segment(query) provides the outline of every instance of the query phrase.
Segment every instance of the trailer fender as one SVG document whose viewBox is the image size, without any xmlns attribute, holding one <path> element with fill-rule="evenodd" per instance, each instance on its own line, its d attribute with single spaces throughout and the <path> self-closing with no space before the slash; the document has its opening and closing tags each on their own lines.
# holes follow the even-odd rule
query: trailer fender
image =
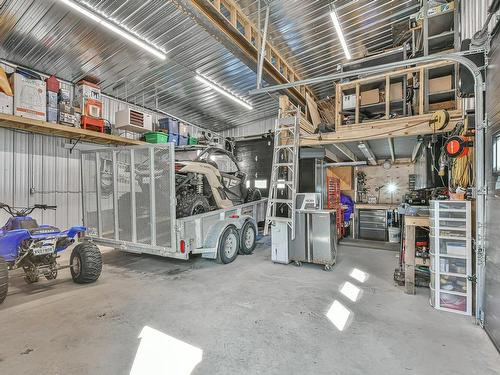
<svg viewBox="0 0 500 375">
<path fill-rule="evenodd" d="M 217 259 L 217 253 L 219 241 L 222 234 L 228 226 L 234 226 L 237 230 L 240 236 L 241 236 L 240 232 L 242 227 L 246 221 L 250 220 L 256 223 L 249 215 L 244 215 L 237 217 L 232 217 L 220 220 L 211 227 L 210 230 L 205 239 L 203 248 L 208 249 L 214 249 L 210 252 L 203 253 L 202 258 Z"/>
</svg>

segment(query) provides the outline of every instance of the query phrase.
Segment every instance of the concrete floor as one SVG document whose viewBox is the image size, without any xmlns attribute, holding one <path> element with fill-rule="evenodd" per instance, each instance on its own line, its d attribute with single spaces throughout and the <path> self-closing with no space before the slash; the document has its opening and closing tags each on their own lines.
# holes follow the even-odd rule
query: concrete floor
<svg viewBox="0 0 500 375">
<path fill-rule="evenodd" d="M 80 286 L 72 282 L 68 270 L 63 270 L 57 280 L 29 286 L 20 278 L 12 280 L 9 296 L 0 308 L 0 374 L 130 374 L 137 353 L 133 374 L 173 373 L 152 370 L 181 364 L 194 366 L 201 353 L 201 360 L 192 374 L 483 374 L 499 374 L 500 357 L 482 329 L 472 324 L 472 319 L 433 310 L 428 303 L 428 289 L 419 288 L 417 296 L 408 296 L 392 283 L 392 274 L 397 261 L 395 252 L 348 247 L 340 249 L 338 265 L 329 273 L 318 266 L 306 265 L 300 268 L 274 264 L 270 261 L 268 244 L 260 244 L 253 256 L 239 256 L 233 264 L 223 266 L 207 260 L 197 259 L 187 262 L 108 251 L 103 254 L 105 265 L 101 279 L 96 284 Z M 342 312 L 349 312 L 346 327 L 340 332 L 326 315 L 334 301 L 341 307 L 332 319 L 343 318 Z M 347 281 L 362 290 L 355 303 L 338 291 Z M 354 267 L 367 273 L 369 278 L 362 283 L 349 276 Z M 149 370 L 140 372 L 140 366 L 149 366 Z"/>
</svg>

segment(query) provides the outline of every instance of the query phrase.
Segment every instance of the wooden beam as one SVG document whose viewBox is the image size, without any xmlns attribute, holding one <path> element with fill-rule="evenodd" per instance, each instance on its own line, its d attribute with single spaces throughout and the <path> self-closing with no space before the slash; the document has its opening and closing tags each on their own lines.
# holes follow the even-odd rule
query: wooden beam
<svg viewBox="0 0 500 375">
<path fill-rule="evenodd" d="M 321 117 L 319 113 L 317 105 L 315 101 L 308 92 L 307 94 L 306 92 L 306 101 L 308 110 L 312 123 L 312 125 L 316 128 L 318 127 L 321 122 Z"/>
<path fill-rule="evenodd" d="M 352 161 L 357 161 L 357 159 L 354 153 L 345 145 L 340 143 L 341 144 L 333 144 L 334 148 L 335 147 L 342 153 Z"/>
<path fill-rule="evenodd" d="M 36 120 L 5 114 L 0 114 L 0 127 L 17 130 L 21 130 L 33 133 L 45 135 L 61 137 L 71 139 L 80 139 L 80 141 L 103 144 L 128 145 L 138 145 L 145 144 L 145 142 L 113 135 L 68 126 L 59 124 L 49 123 L 44 121 Z"/>
<path fill-rule="evenodd" d="M 231 9 L 231 18 L 227 19 L 221 12 L 220 1 L 214 2 L 203 0 L 171 0 L 183 13 L 187 13 L 191 17 L 210 34 L 218 40 L 244 63 L 252 69 L 257 71 L 258 58 L 258 42 L 255 46 L 252 42 L 252 33 L 260 38 L 260 31 L 257 26 L 247 17 L 242 9 L 235 0 L 224 0 L 224 3 L 228 4 Z M 268 83 L 277 84 L 290 83 L 290 76 L 293 76 L 295 81 L 302 79 L 292 67 L 268 41 L 265 47 L 266 53 L 263 66 L 263 77 Z M 305 94 L 307 92 L 312 96 L 314 96 L 309 88 L 299 87 L 295 87 L 284 90 L 296 103 L 304 107 L 306 103 Z M 242 34 L 233 22 L 233 13 L 236 13 L 252 31 L 251 33 L 246 32 Z M 274 65 L 271 61 L 271 55 L 275 56 L 276 62 Z M 284 67 L 282 74 L 280 71 L 280 65 Z"/>
<path fill-rule="evenodd" d="M 352 126 L 342 126 L 338 131 L 327 133 L 322 133 L 321 138 L 317 135 L 301 135 L 301 145 L 305 146 L 309 145 L 332 144 L 375 139 L 384 139 L 390 137 L 399 137 L 425 135 L 427 134 L 448 132 L 455 128 L 456 124 L 462 120 L 462 111 L 450 111 L 450 123 L 443 129 L 435 132 L 429 125 L 432 114 L 427 114 L 393 119 L 368 122 Z"/>
</svg>

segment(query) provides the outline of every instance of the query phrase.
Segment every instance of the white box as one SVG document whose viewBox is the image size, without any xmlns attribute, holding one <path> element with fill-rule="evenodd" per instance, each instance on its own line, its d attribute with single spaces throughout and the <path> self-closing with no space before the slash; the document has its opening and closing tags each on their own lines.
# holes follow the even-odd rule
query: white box
<svg viewBox="0 0 500 375">
<path fill-rule="evenodd" d="M 17 71 L 10 76 L 11 83 L 14 93 L 14 115 L 38 120 L 45 121 L 46 119 L 46 85 L 45 81 L 35 78 L 35 74 L 31 77 L 26 74 L 22 74 L 17 72 Z"/>
<path fill-rule="evenodd" d="M 6 114 L 13 115 L 13 104 L 14 100 L 13 96 L 9 96 L 2 92 L 0 92 L 0 113 Z"/>
<path fill-rule="evenodd" d="M 75 100 L 79 100 L 82 98 L 91 99 L 101 101 L 101 91 L 98 85 L 85 81 L 81 81 L 77 83 L 74 96 L 75 96 Z"/>
<path fill-rule="evenodd" d="M 188 137 L 188 125 L 180 122 L 179 125 L 179 135 L 186 137 Z"/>
<path fill-rule="evenodd" d="M 355 94 L 350 94 L 352 95 L 344 95 L 343 98 L 343 105 L 342 109 L 345 110 L 354 109 L 356 105 L 356 100 L 357 98 Z"/>
<path fill-rule="evenodd" d="M 279 222 L 271 227 L 271 260 L 276 263 L 286 264 L 290 263 L 288 251 L 289 242 L 288 229 L 288 224 Z"/>
</svg>

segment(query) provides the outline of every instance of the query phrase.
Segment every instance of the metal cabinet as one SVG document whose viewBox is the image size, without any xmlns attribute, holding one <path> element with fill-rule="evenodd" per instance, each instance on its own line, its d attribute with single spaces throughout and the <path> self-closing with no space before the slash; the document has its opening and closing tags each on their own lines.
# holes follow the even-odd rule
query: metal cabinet
<svg viewBox="0 0 500 375">
<path fill-rule="evenodd" d="M 387 210 L 377 209 L 374 210 L 370 209 L 358 209 L 358 237 L 361 239 L 372 240 L 387 241 Z"/>
<path fill-rule="evenodd" d="M 295 239 L 289 242 L 289 255 L 290 261 L 295 261 L 296 263 L 305 262 L 325 265 L 325 268 L 328 269 L 335 264 L 337 251 L 336 211 L 330 210 L 298 210 L 296 217 L 296 228 Z"/>
</svg>

